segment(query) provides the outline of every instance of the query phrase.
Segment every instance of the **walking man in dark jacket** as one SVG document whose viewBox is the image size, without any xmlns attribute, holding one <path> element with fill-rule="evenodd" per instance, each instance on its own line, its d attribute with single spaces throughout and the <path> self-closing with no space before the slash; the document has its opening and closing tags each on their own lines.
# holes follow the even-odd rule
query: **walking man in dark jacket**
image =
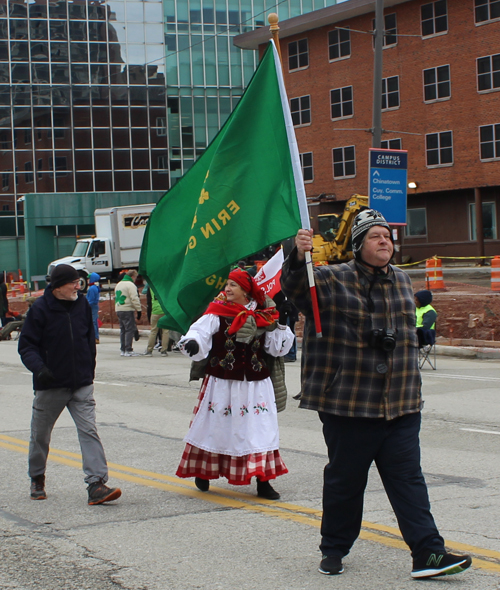
<svg viewBox="0 0 500 590">
<path fill-rule="evenodd" d="M 427 487 L 421 470 L 419 436 L 422 402 L 415 323 L 415 309 L 410 279 L 404 271 L 390 265 L 394 250 L 390 226 L 379 212 L 369 209 L 357 214 L 352 227 L 352 243 L 355 259 L 345 264 L 318 267 L 314 271 L 323 338 L 316 338 L 306 271 L 305 252 L 312 250 L 312 234 L 306 230 L 298 230 L 295 248 L 285 262 L 281 278 L 282 290 L 306 317 L 303 340 L 301 407 L 318 411 L 330 460 L 324 471 L 322 537 L 320 548 L 323 555 L 319 571 L 327 576 L 344 572 L 342 560 L 349 552 L 361 530 L 364 493 L 371 464 L 375 462 L 388 497 L 395 512 L 402 535 L 411 550 L 413 559 L 412 578 L 425 578 L 459 573 L 471 566 L 471 556 L 448 553 L 431 514 Z"/>
<path fill-rule="evenodd" d="M 62 264 L 54 268 L 50 277 L 50 283 L 43 296 L 37 299 L 28 314 L 21 333 L 18 350 L 23 363 L 33 374 L 34 399 L 29 450 L 29 474 L 31 478 L 31 498 L 38 500 L 46 499 L 45 486 L 45 472 L 51 434 L 56 421 L 66 406 L 76 424 L 82 455 L 85 480 L 88 486 L 88 504 L 93 505 L 111 501 L 120 497 L 121 489 L 107 487 L 108 471 L 104 450 L 96 429 L 95 402 L 93 395 L 93 385 L 96 357 L 96 346 L 91 309 L 86 299 L 79 291 L 79 275 L 71 266 Z"/>
</svg>

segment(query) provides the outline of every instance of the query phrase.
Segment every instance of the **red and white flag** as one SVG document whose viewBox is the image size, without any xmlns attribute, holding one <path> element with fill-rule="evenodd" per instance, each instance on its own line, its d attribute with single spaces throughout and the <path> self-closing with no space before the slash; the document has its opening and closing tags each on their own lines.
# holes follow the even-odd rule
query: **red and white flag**
<svg viewBox="0 0 500 590">
<path fill-rule="evenodd" d="M 261 268 L 254 278 L 257 284 L 264 292 L 268 297 L 273 298 L 281 289 L 280 280 L 284 259 L 283 250 L 281 247 L 276 254 L 264 265 Z"/>
</svg>

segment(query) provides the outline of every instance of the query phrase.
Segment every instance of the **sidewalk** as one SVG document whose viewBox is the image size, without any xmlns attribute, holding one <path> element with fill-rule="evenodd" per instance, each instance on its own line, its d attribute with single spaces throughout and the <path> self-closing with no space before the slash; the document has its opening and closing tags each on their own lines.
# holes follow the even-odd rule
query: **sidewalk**
<svg viewBox="0 0 500 590">
<path fill-rule="evenodd" d="M 455 357 L 460 358 L 496 359 L 500 359 L 500 348 L 489 348 L 485 346 L 455 346 L 436 344 L 436 355 Z M 99 330 L 100 334 L 119 336 L 120 332 L 119 328 L 105 328 L 101 327 Z M 150 331 L 148 330 L 138 330 L 142 340 L 148 338 Z M 297 344 L 300 350 L 302 346 L 302 339 L 297 337 Z"/>
</svg>

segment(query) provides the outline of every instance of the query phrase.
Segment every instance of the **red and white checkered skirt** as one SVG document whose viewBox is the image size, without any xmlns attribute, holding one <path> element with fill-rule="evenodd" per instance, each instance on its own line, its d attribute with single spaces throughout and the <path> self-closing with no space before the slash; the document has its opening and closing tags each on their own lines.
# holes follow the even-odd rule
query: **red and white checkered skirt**
<svg viewBox="0 0 500 590">
<path fill-rule="evenodd" d="M 263 452 L 258 452 L 240 456 L 229 455 L 207 451 L 186 443 L 176 474 L 180 478 L 198 477 L 205 479 L 217 479 L 222 476 L 226 478 L 231 485 L 249 485 L 252 477 L 257 477 L 262 481 L 267 481 L 289 472 L 281 457 L 279 449 Z M 196 405 L 193 412 L 193 417 L 197 414 L 205 394 L 209 379 L 206 375 L 201 387 Z"/>
<path fill-rule="evenodd" d="M 252 477 L 257 477 L 263 481 L 274 479 L 279 476 L 289 472 L 283 461 L 278 450 L 239 456 L 232 456 L 214 453 L 197 448 L 187 443 L 184 450 L 176 475 L 181 478 L 198 477 L 205 479 L 216 479 L 220 477 L 226 477 L 229 483 L 233 485 L 249 485 Z"/>
</svg>

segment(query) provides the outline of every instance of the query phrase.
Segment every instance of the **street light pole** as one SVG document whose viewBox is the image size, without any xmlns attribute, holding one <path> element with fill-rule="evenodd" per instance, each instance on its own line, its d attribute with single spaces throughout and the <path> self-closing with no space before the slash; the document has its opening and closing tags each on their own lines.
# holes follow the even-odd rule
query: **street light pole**
<svg viewBox="0 0 500 590">
<path fill-rule="evenodd" d="M 384 17 L 383 10 L 384 0 L 376 0 L 375 20 L 374 41 L 374 74 L 373 97 L 373 111 L 372 134 L 372 148 L 380 148 L 381 144 L 382 126 L 382 84 L 383 62 Z"/>
</svg>

